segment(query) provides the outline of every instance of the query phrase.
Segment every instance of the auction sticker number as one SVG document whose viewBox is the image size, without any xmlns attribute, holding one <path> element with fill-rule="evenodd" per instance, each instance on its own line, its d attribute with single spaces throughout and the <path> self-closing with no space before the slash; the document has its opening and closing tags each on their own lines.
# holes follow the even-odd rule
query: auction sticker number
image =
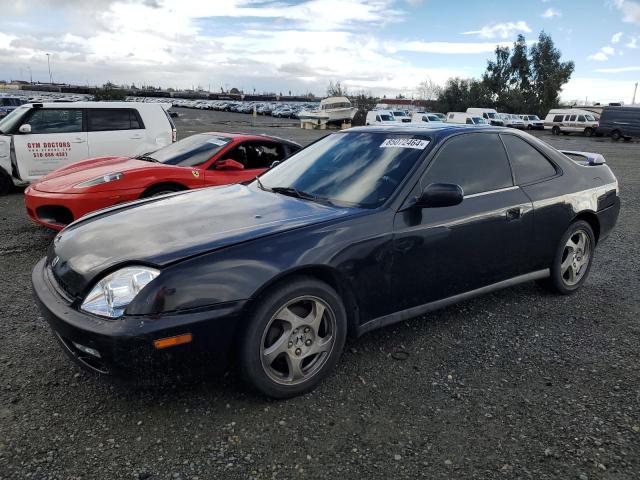
<svg viewBox="0 0 640 480">
<path fill-rule="evenodd" d="M 381 148 L 409 148 L 423 150 L 429 144 L 429 140 L 416 139 L 402 138 L 392 138 L 384 140 L 380 147 Z"/>
</svg>

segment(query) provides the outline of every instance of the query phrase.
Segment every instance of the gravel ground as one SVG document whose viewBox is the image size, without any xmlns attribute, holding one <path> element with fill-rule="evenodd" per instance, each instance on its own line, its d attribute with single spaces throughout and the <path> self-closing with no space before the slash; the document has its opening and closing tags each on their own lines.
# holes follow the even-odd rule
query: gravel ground
<svg viewBox="0 0 640 480">
<path fill-rule="evenodd" d="M 53 235 L 27 222 L 20 191 L 0 199 L 0 403 L 0 479 L 264 479 L 317 478 L 543 479 L 640 479 L 640 294 L 640 249 L 638 239 L 640 223 L 640 144 L 579 137 L 552 137 L 543 131 L 544 139 L 558 147 L 602 152 L 621 182 L 623 205 L 617 229 L 599 248 L 586 287 L 571 297 L 549 295 L 531 282 L 371 333 L 350 342 L 335 374 L 310 395 L 283 402 L 266 401 L 246 392 L 233 373 L 187 385 L 173 383 L 151 388 L 116 386 L 82 372 L 71 363 L 57 345 L 30 298 L 30 269 L 44 253 Z M 184 114 L 177 122 L 182 135 L 206 130 L 271 132 L 306 144 L 325 132 L 304 131 L 269 118 L 258 118 L 262 124 L 252 128 L 244 115 L 179 110 Z"/>
</svg>

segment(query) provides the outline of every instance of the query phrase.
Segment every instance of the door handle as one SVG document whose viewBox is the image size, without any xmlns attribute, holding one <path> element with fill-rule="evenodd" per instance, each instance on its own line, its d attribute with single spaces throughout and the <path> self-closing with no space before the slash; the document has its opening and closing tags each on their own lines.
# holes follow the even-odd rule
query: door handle
<svg viewBox="0 0 640 480">
<path fill-rule="evenodd" d="M 129 138 L 132 139 L 141 139 L 142 137 L 142 135 L 133 135 Z"/>
<path fill-rule="evenodd" d="M 516 220 L 520 218 L 522 213 L 522 209 L 519 207 L 515 207 L 517 208 L 512 208 L 507 210 L 506 213 L 506 217 L 507 221 L 509 221 Z"/>
<path fill-rule="evenodd" d="M 72 142 L 69 143 L 83 143 L 87 140 L 80 138 L 76 138 L 70 141 Z"/>
</svg>

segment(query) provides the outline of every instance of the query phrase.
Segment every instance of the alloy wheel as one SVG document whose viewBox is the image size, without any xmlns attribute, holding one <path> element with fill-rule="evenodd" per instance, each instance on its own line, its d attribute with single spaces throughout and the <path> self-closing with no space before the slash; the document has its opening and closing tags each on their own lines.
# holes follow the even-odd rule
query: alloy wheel
<svg viewBox="0 0 640 480">
<path fill-rule="evenodd" d="M 588 268 L 589 263 L 591 259 L 591 242 L 587 233 L 583 230 L 576 230 L 569 238 L 566 243 L 563 252 L 560 270 L 563 282 L 568 286 L 574 286 L 583 278 Z"/>
<path fill-rule="evenodd" d="M 315 375 L 329 359 L 336 340 L 336 317 L 330 306 L 320 298 L 312 296 L 301 296 L 289 301 L 272 316 L 263 333 L 260 348 L 260 357 L 263 368 L 271 380 L 282 385 L 295 385 L 305 382 Z"/>
</svg>

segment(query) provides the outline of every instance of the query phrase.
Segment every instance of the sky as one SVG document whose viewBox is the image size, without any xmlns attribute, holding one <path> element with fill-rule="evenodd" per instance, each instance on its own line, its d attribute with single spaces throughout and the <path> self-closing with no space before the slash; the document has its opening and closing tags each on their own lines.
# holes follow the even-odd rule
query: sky
<svg viewBox="0 0 640 480">
<path fill-rule="evenodd" d="M 200 87 L 214 91 L 236 87 L 246 91 L 324 95 L 329 81 L 340 81 L 351 92 L 367 91 L 379 96 L 415 95 L 417 84 L 428 79 L 442 86 L 449 77 L 480 77 L 497 44 L 510 46 L 520 32 L 532 45 L 541 30 L 549 33 L 562 53 L 562 59 L 575 61 L 575 72 L 561 94 L 563 99 L 630 103 L 635 82 L 640 80 L 640 0 L 379 0 L 0 0 L 0 79 L 48 81 L 47 52 L 50 56 L 53 81 L 77 84 L 100 85 L 107 82 L 180 88 Z"/>
</svg>

